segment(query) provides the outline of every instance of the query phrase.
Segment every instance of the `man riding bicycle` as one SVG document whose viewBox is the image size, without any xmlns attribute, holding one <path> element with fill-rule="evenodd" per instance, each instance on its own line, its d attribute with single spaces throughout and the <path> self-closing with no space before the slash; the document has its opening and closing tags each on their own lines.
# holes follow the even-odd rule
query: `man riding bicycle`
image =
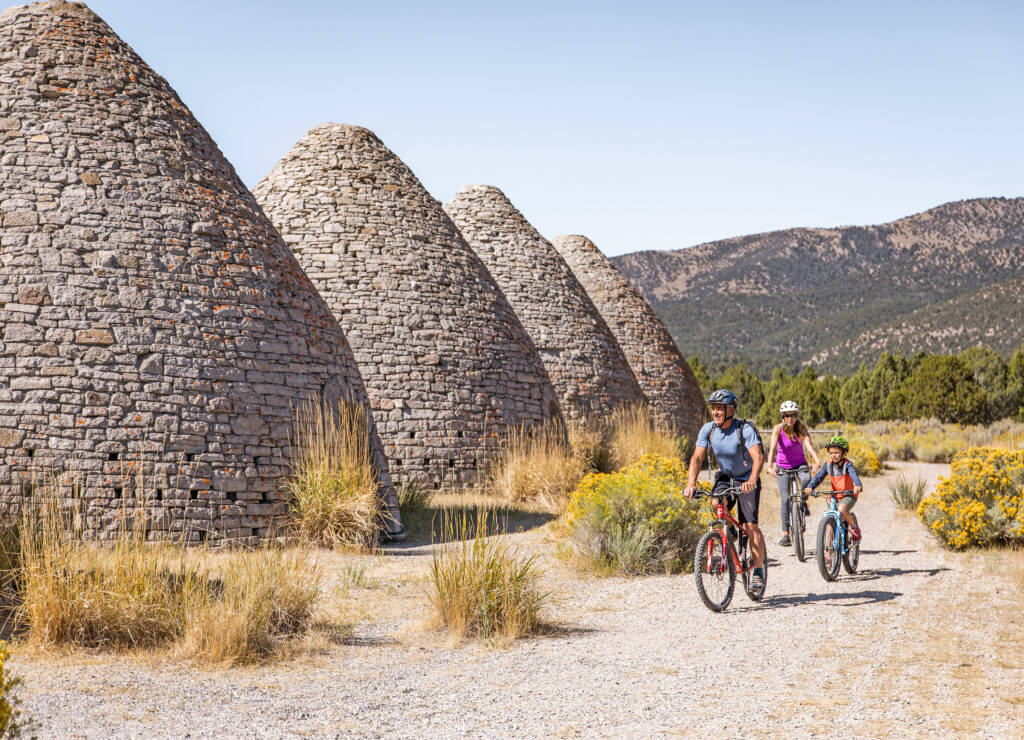
<svg viewBox="0 0 1024 740">
<path fill-rule="evenodd" d="M 688 482 L 683 494 L 691 499 L 696 491 L 696 483 L 710 444 L 719 467 L 710 496 L 715 497 L 738 482 L 741 493 L 737 496 L 739 512 L 737 517 L 750 541 L 755 566 L 751 580 L 751 588 L 755 590 L 763 588 L 764 581 L 765 545 L 758 523 L 758 515 L 761 486 L 759 477 L 763 463 L 763 453 L 757 432 L 749 421 L 736 421 L 735 414 L 738 403 L 737 396 L 729 390 L 719 389 L 708 398 L 713 420 L 702 427 L 698 435 L 689 468 Z M 729 496 L 728 506 L 731 510 L 736 501 Z"/>
</svg>

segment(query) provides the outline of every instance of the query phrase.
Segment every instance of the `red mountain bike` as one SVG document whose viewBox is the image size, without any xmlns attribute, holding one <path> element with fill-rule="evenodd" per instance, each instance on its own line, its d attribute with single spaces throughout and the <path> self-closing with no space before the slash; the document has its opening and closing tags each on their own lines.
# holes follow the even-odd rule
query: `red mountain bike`
<svg viewBox="0 0 1024 740">
<path fill-rule="evenodd" d="M 742 575 L 745 590 L 751 601 L 759 601 L 764 595 L 767 582 L 767 561 L 765 561 L 763 583 L 759 589 L 751 589 L 751 581 L 754 565 L 753 553 L 749 551 L 748 538 L 737 520 L 732 516 L 726 503 L 727 499 L 741 494 L 739 486 L 733 485 L 721 496 L 711 497 L 709 493 L 697 490 L 693 498 L 711 498 L 716 518 L 709 531 L 702 536 L 697 545 L 694 560 L 694 572 L 698 594 L 707 608 L 717 612 L 723 611 L 729 604 L 733 596 L 737 570 Z"/>
</svg>

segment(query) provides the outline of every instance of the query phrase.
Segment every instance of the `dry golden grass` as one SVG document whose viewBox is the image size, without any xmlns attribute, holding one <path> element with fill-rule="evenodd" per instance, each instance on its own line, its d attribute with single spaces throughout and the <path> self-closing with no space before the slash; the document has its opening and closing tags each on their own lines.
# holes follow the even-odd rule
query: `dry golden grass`
<svg viewBox="0 0 1024 740">
<path fill-rule="evenodd" d="M 459 638 L 470 636 L 511 640 L 537 632 L 541 627 L 540 612 L 548 597 L 539 587 L 541 574 L 534 556 L 523 556 L 503 538 L 491 535 L 490 515 L 482 511 L 472 522 L 465 515 L 450 519 L 445 526 L 449 529 L 447 541 L 435 551 L 430 567 L 429 595 L 437 620 L 452 635 Z"/>
<path fill-rule="evenodd" d="M 572 491 L 585 472 L 579 459 L 573 456 L 565 440 L 564 432 L 559 425 L 548 425 L 540 428 L 518 430 L 509 435 L 504 451 L 494 458 L 486 476 L 484 487 L 490 493 L 509 501 L 519 502 L 532 501 L 539 502 L 557 512 L 565 507 L 568 493 Z"/>
<path fill-rule="evenodd" d="M 292 523 L 295 532 L 303 541 L 328 547 L 343 546 L 368 546 L 374 542 L 381 524 L 382 504 L 377 488 L 377 477 L 372 455 L 365 409 L 359 405 L 343 402 L 335 406 L 322 402 L 307 402 L 298 410 L 295 427 L 295 459 L 289 485 L 292 496 Z"/>
<path fill-rule="evenodd" d="M 146 513 L 141 504 L 123 511 L 122 525 L 111 541 L 100 544 L 85 542 L 51 487 L 43 501 L 23 512 L 16 555 L 4 559 L 15 571 L 6 580 L 14 585 L 17 620 L 24 628 L 25 643 L 32 648 L 81 647 L 120 652 L 170 653 L 202 663 L 243 664 L 274 658 L 287 641 L 307 635 L 320 597 L 320 572 L 304 550 L 265 549 L 214 554 L 204 548 L 191 549 L 180 543 L 150 543 L 145 540 Z"/>
<path fill-rule="evenodd" d="M 570 448 L 574 457 L 578 460 L 584 472 L 592 472 L 609 473 L 613 471 L 613 465 L 610 447 L 610 426 L 596 417 L 587 421 L 570 422 L 567 431 Z"/>
<path fill-rule="evenodd" d="M 610 430 L 610 455 L 613 468 L 619 469 L 639 461 L 644 455 L 653 454 L 670 458 L 681 458 L 686 441 L 679 437 L 667 426 L 654 420 L 646 406 L 642 405 L 619 406 L 611 415 L 608 423 Z"/>
</svg>

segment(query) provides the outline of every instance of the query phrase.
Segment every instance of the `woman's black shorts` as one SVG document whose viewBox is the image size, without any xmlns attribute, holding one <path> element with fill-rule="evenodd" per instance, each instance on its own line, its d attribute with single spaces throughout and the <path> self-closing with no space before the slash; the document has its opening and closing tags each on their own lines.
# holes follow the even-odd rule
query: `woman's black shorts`
<svg viewBox="0 0 1024 740">
<path fill-rule="evenodd" d="M 739 503 L 737 520 L 741 523 L 758 523 L 759 504 L 761 489 L 761 483 L 758 479 L 754 490 L 748 493 L 742 493 L 737 496 L 726 496 L 728 508 L 731 512 L 734 508 L 738 498 Z M 710 496 L 721 496 L 724 491 L 741 483 L 718 471 Z"/>
</svg>

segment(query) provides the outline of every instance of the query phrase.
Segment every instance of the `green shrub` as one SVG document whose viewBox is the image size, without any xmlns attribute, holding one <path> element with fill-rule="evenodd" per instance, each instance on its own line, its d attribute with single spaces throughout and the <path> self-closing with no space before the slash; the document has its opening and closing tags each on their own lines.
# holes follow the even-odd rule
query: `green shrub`
<svg viewBox="0 0 1024 740">
<path fill-rule="evenodd" d="M 987 414 L 987 400 L 985 392 L 975 380 L 969 368 L 957 357 L 937 355 L 924 357 L 916 369 L 893 390 L 885 401 L 883 414 L 889 418 L 921 418 L 934 417 L 943 422 L 968 423 L 978 423 L 984 421 Z"/>
<path fill-rule="evenodd" d="M 586 476 L 571 496 L 566 521 L 567 530 L 572 549 L 588 563 L 598 569 L 633 574 L 657 572 L 679 572 L 691 563 L 695 545 L 701 533 L 701 511 L 698 505 L 682 496 L 681 489 L 686 485 L 686 469 L 679 459 L 650 455 L 614 474 L 593 474 Z"/>
</svg>

